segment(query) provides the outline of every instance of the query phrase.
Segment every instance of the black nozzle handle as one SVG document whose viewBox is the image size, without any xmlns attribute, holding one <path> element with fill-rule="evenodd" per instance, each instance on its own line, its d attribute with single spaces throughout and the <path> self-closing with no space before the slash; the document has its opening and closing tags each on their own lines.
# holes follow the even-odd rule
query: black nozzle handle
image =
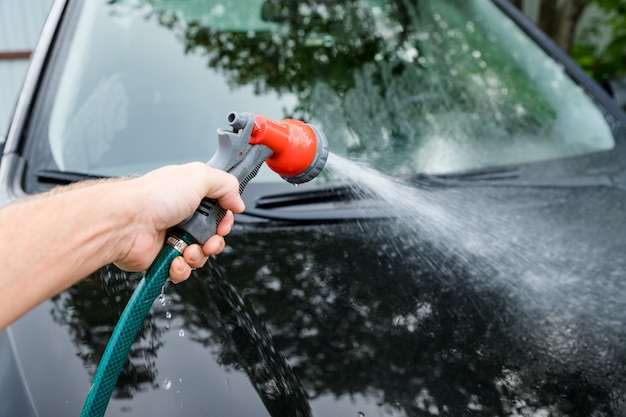
<svg viewBox="0 0 626 417">
<path fill-rule="evenodd" d="M 228 117 L 229 124 L 233 127 L 233 132 L 218 129 L 218 150 L 207 164 L 212 167 L 224 170 L 235 176 L 239 182 L 239 193 L 242 194 L 249 181 L 255 177 L 265 160 L 273 154 L 272 150 L 264 145 L 252 145 L 248 143 L 254 119 L 252 115 L 245 113 L 231 113 Z M 216 199 L 204 198 L 194 214 L 179 224 L 177 228 L 184 232 L 198 243 L 203 244 L 216 232 L 217 226 L 226 214 L 226 210 L 222 208 Z"/>
<path fill-rule="evenodd" d="M 178 225 L 177 228 L 193 239 L 196 243 L 203 244 L 212 236 L 216 233 L 218 224 L 226 216 L 226 210 L 221 207 L 216 199 L 204 198 L 192 216 L 191 216 Z"/>
<path fill-rule="evenodd" d="M 221 207 L 216 199 L 204 198 L 194 214 L 177 226 L 197 242 L 203 245 L 212 235 L 216 234 L 217 226 L 226 214 L 226 210 Z M 239 181 L 239 193 L 242 194 L 249 181 L 255 177 L 267 157 L 271 156 L 272 152 L 269 148 L 263 145 L 253 145 L 250 156 L 230 170 L 228 172 L 234 175 Z"/>
</svg>

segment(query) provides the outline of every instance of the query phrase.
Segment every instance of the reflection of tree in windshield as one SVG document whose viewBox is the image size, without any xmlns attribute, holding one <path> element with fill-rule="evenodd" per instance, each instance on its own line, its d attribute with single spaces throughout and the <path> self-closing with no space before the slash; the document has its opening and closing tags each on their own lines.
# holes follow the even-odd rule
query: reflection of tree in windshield
<svg viewBox="0 0 626 417">
<path fill-rule="evenodd" d="M 180 34 L 186 51 L 205 54 L 208 66 L 223 75 L 232 87 L 251 85 L 259 95 L 269 92 L 296 94 L 298 103 L 292 114 L 285 115 L 319 124 L 327 133 L 334 152 L 364 159 L 381 170 L 389 172 L 416 173 L 434 169 L 434 156 L 441 157 L 431 143 L 434 136 L 450 141 L 443 146 L 470 154 L 481 150 L 486 155 L 474 155 L 472 163 L 480 165 L 492 153 L 500 155 L 493 163 L 506 163 L 501 146 L 512 141 L 512 133 L 525 132 L 524 140 L 546 138 L 537 134 L 550 126 L 554 113 L 542 94 L 506 53 L 493 35 L 481 28 L 472 8 L 463 2 L 420 1 L 413 5 L 402 1 L 379 2 L 358 0 L 337 3 L 324 0 L 297 2 L 286 0 L 267 0 L 259 8 L 260 22 L 273 23 L 273 29 L 228 30 L 209 26 L 199 17 L 180 15 L 172 3 L 165 7 L 155 5 L 151 17 Z M 471 167 L 457 166 L 457 170 Z"/>
<path fill-rule="evenodd" d="M 307 2 L 277 1 L 266 2 L 268 19 L 277 20 L 281 25 L 279 30 L 263 32 L 226 32 L 207 27 L 197 22 L 187 22 L 185 41 L 187 50 L 201 48 L 208 55 L 208 65 L 223 71 L 234 86 L 253 84 L 260 93 L 269 90 L 279 92 L 302 93 L 311 89 L 314 83 L 323 82 L 336 91 L 346 91 L 353 86 L 352 74 L 347 69 L 361 67 L 364 63 L 373 61 L 379 49 L 380 39 L 376 32 L 372 31 L 373 21 L 370 12 L 358 6 L 359 2 L 354 0 L 339 4 Z"/>
<path fill-rule="evenodd" d="M 469 271 L 480 261 L 441 254 L 429 245 L 397 234 L 392 239 L 380 238 L 389 225 L 369 225 L 371 232 L 365 240 L 362 231 L 355 235 L 351 225 L 338 226 L 329 234 L 289 229 L 275 230 L 231 236 L 232 250 L 223 254 L 191 280 L 167 290 L 177 301 L 167 308 L 181 320 L 191 339 L 210 349 L 216 349 L 220 365 L 246 373 L 272 416 L 309 415 L 308 401 L 327 395 L 337 396 L 369 395 L 384 407 L 414 415 L 436 415 L 446 411 L 451 415 L 505 415 L 549 409 L 556 415 L 586 415 L 609 408 L 616 381 L 600 379 L 589 370 L 589 364 L 575 357 L 565 363 L 541 352 L 533 343 L 534 321 L 523 316 L 506 288 L 501 288 L 485 269 L 482 286 Z M 121 273 L 98 285 L 110 286 L 108 291 L 93 286 L 111 272 L 107 269 L 91 280 L 77 286 L 57 300 L 53 314 L 62 323 L 67 324 L 87 366 L 94 369 L 112 325 L 101 320 L 102 313 L 113 309 L 117 317 L 129 293 L 110 291 L 127 278 Z M 164 333 L 163 323 L 153 319 L 146 323 L 140 346 L 150 345 L 153 349 L 134 349 L 134 368 L 143 370 L 142 382 L 153 384 L 155 370 L 153 364 Z M 125 378 L 117 385 L 122 393 L 142 389 L 139 382 Z M 95 329 L 104 329 L 98 338 L 91 336 Z"/>
</svg>

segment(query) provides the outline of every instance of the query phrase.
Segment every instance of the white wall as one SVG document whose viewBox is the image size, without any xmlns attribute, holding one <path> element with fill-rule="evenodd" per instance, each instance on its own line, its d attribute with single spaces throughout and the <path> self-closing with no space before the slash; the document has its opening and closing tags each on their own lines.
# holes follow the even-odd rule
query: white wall
<svg viewBox="0 0 626 417">
<path fill-rule="evenodd" d="M 7 133 L 9 121 L 13 111 L 29 62 L 29 58 L 9 59 L 1 59 L 6 53 L 31 51 L 35 46 L 44 23 L 52 4 L 53 0 L 0 0 L 0 136 L 4 137 Z"/>
</svg>

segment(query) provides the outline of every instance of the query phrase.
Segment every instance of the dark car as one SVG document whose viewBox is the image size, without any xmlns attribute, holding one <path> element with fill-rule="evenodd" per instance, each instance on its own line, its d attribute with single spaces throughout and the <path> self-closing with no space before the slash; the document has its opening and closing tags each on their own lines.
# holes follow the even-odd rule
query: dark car
<svg viewBox="0 0 626 417">
<path fill-rule="evenodd" d="M 249 112 L 278 120 L 295 118 L 317 126 L 328 138 L 331 155 L 324 171 L 313 181 L 294 188 L 265 167 L 243 192 L 248 211 L 238 216 L 225 251 L 179 286 L 166 285 L 147 318 L 122 372 L 106 416 L 620 416 L 626 414 L 626 118 L 623 109 L 532 24 L 504 0 L 303 0 L 58 0 L 54 4 L 17 105 L 0 164 L 2 203 L 82 179 L 135 175 L 163 165 L 211 158 L 217 146 L 216 129 L 226 128 L 229 111 Z M 124 272 L 109 264 L 0 332 L 0 416 L 78 416 L 112 329 L 142 274 Z"/>
</svg>

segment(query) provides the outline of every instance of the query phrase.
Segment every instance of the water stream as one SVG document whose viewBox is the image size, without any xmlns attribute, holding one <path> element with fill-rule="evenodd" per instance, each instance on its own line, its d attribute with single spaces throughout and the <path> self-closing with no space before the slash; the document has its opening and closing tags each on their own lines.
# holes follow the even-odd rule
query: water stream
<svg viewBox="0 0 626 417">
<path fill-rule="evenodd" d="M 371 167 L 331 154 L 327 166 L 329 171 L 341 178 L 348 178 L 347 182 L 353 186 L 356 192 L 364 192 L 380 201 L 382 210 L 399 219 L 402 229 L 415 233 L 417 239 L 427 239 L 446 252 L 454 253 L 455 257 L 480 257 L 486 267 L 497 270 L 501 275 L 513 271 L 524 271 L 524 277 L 513 276 L 509 283 L 512 287 L 527 286 L 538 292 L 553 289 L 553 284 L 541 278 L 554 276 L 553 266 L 543 259 L 535 259 L 534 254 L 552 252 L 559 248 L 555 245 L 541 248 L 542 240 L 533 234 L 538 230 L 547 230 L 539 224 L 544 220 L 539 217 L 534 218 L 535 230 L 529 230 L 524 225 L 530 221 L 524 218 L 524 224 L 517 221 L 519 213 L 507 211 L 506 193 L 503 198 L 478 193 L 474 187 L 450 187 L 443 190 L 421 188 L 404 180 L 391 177 Z"/>
<path fill-rule="evenodd" d="M 597 369 L 599 381 L 606 377 L 599 374 L 615 367 L 615 348 L 625 336 L 621 325 L 626 319 L 622 306 L 626 295 L 626 288 L 621 277 L 626 266 L 622 260 L 606 256 L 611 245 L 594 246 L 590 235 L 602 221 L 579 222 L 577 217 L 566 219 L 570 212 L 558 210 L 559 200 L 567 201 L 567 191 L 554 191 L 545 198 L 525 198 L 537 192 L 529 188 L 519 190 L 503 188 L 488 193 L 478 187 L 421 187 L 386 175 L 375 169 L 332 154 L 327 165 L 328 170 L 380 202 L 381 209 L 397 215 L 397 223 L 386 230 L 390 243 L 402 236 L 396 247 L 388 248 L 413 258 L 407 261 L 414 265 L 437 262 L 434 268 L 445 269 L 461 265 L 469 284 L 477 289 L 473 294 L 480 294 L 480 287 L 497 292 L 509 305 L 509 314 L 517 323 L 510 328 L 542 356 Z M 419 242 L 428 241 L 449 258 L 430 259 L 419 251 Z M 593 204 L 591 199 L 582 199 L 572 204 Z M 416 250 L 405 250 L 413 244 Z"/>
</svg>

